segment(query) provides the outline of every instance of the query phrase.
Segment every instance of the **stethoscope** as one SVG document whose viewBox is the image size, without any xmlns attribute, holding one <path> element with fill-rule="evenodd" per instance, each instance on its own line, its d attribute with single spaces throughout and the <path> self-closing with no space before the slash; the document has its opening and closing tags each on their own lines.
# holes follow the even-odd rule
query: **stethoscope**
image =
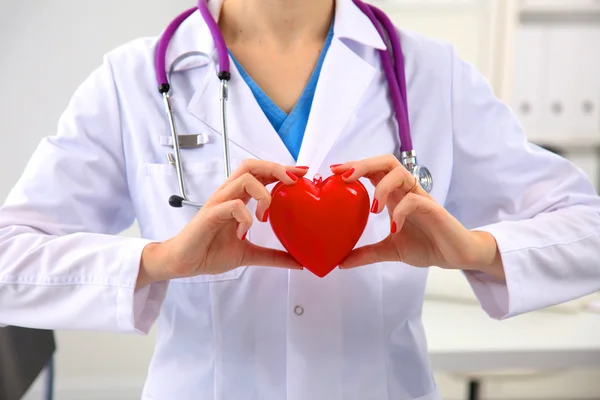
<svg viewBox="0 0 600 400">
<path fill-rule="evenodd" d="M 217 52 L 219 63 L 220 97 L 223 153 L 225 168 L 225 179 L 229 178 L 231 173 L 227 119 L 228 82 L 231 76 L 229 65 L 229 54 L 223 37 L 216 22 L 209 11 L 207 0 L 199 0 L 198 6 L 185 11 L 171 22 L 159 40 L 156 55 L 155 65 L 159 91 L 162 95 L 171 131 L 174 154 L 168 153 L 169 162 L 175 166 L 179 187 L 180 194 L 170 196 L 169 201 L 170 205 L 178 208 L 184 205 L 200 209 L 202 204 L 195 203 L 188 198 L 184 181 L 180 150 L 181 147 L 174 120 L 169 93 L 170 85 L 167 77 L 166 60 L 167 48 L 177 28 L 198 9 L 211 33 Z M 381 61 L 388 84 L 395 113 L 399 128 L 401 157 L 401 163 L 413 175 L 424 190 L 430 192 L 433 185 L 432 175 L 427 168 L 418 164 L 415 150 L 413 149 L 408 116 L 406 82 L 404 66 L 404 59 L 398 34 L 394 26 L 385 13 L 372 5 L 368 5 L 359 0 L 352 0 L 372 22 L 382 38 L 388 43 L 388 51 L 380 51 Z"/>
</svg>

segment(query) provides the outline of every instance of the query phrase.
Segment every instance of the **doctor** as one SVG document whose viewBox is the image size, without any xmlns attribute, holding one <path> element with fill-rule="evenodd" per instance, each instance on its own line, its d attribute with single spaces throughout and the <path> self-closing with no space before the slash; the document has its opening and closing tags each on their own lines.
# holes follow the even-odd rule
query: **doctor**
<svg viewBox="0 0 600 400">
<path fill-rule="evenodd" d="M 421 314 L 428 266 L 463 270 L 482 306 L 492 318 L 500 319 L 574 299 L 600 289 L 597 250 L 600 246 L 600 201 L 583 173 L 567 161 L 530 144 L 510 110 L 495 98 L 485 79 L 445 44 L 401 30 L 413 145 L 435 180 L 428 194 L 398 161 L 399 135 L 378 51 L 387 47 L 372 23 L 352 0 L 212 0 L 209 6 L 227 43 L 232 63 L 228 105 L 229 149 L 233 172 L 224 182 L 217 53 L 208 26 L 198 11 L 187 18 L 175 33 L 166 54 L 174 115 L 180 134 L 198 135 L 203 145 L 180 149 L 188 197 L 206 205 L 199 211 L 189 207 L 173 208 L 166 200 L 179 189 L 176 170 L 166 155 L 174 150 L 155 77 L 156 38 L 136 40 L 109 53 L 101 66 L 78 88 L 60 121 L 57 135 L 44 139 L 0 212 L 0 323 L 30 327 L 147 333 L 157 321 L 157 344 L 142 397 L 146 399 L 279 400 L 440 400 L 429 364 Z M 342 174 L 348 182 L 363 178 L 374 203 L 367 227 L 356 249 L 339 268 L 322 279 L 303 269 L 282 248 L 268 225 L 269 184 L 280 181 L 287 185 L 316 174 Z M 137 220 L 143 239 L 116 236 Z"/>
</svg>

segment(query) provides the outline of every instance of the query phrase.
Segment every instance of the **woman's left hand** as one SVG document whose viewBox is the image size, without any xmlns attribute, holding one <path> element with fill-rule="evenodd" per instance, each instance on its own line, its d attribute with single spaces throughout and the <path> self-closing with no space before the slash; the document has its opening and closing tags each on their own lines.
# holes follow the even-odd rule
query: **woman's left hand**
<svg viewBox="0 0 600 400">
<path fill-rule="evenodd" d="M 330 167 L 334 174 L 341 174 L 346 182 L 353 182 L 365 176 L 376 187 L 371 212 L 378 214 L 387 208 L 390 218 L 390 235 L 380 242 L 355 249 L 340 266 L 342 269 L 389 261 L 397 261 L 418 267 L 436 266 L 449 269 L 477 270 L 486 272 L 498 278 L 504 279 L 504 273 L 496 242 L 492 235 L 486 232 L 471 231 L 467 229 L 440 205 L 423 189 L 419 186 L 415 177 L 392 155 L 386 155 Z"/>
</svg>

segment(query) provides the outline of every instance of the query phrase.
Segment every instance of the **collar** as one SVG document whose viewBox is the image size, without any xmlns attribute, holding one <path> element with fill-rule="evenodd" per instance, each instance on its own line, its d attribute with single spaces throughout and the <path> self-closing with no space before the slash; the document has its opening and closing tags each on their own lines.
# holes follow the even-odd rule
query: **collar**
<svg viewBox="0 0 600 400">
<path fill-rule="evenodd" d="M 168 48 L 166 57 L 167 67 L 173 71 L 180 71 L 206 65 L 209 61 L 216 62 L 217 58 L 216 49 L 210 32 L 199 11 L 195 11 L 179 27 L 172 38 Z M 333 39 L 346 39 L 379 50 L 386 50 L 386 46 L 376 29 L 367 16 L 354 4 L 353 0 L 336 0 L 335 19 Z M 209 9 L 214 19 L 218 21 L 222 5 L 224 0 L 210 0 Z M 205 57 L 198 56 L 201 52 Z"/>
<path fill-rule="evenodd" d="M 387 48 L 383 40 L 375 27 L 369 18 L 354 4 L 353 0 L 336 0 L 335 20 L 334 31 L 334 38 L 341 39 L 347 39 L 378 50 L 386 50 Z"/>
</svg>

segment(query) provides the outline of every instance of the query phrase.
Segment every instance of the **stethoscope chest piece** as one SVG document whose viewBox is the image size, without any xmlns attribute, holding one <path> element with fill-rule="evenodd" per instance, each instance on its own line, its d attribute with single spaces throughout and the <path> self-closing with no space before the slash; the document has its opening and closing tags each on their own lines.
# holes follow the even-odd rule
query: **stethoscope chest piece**
<svg viewBox="0 0 600 400">
<path fill-rule="evenodd" d="M 410 150 L 408 151 L 403 151 L 401 154 L 401 158 L 400 160 L 402 164 L 417 180 L 419 184 L 426 192 L 430 193 L 433 187 L 433 179 L 432 175 L 429 170 L 425 167 L 418 164 L 417 161 L 416 150 Z"/>
<path fill-rule="evenodd" d="M 427 168 L 423 166 L 415 165 L 411 171 L 412 175 L 416 178 L 419 184 L 426 192 L 430 193 L 433 187 L 433 180 L 432 176 L 430 172 Z"/>
</svg>

